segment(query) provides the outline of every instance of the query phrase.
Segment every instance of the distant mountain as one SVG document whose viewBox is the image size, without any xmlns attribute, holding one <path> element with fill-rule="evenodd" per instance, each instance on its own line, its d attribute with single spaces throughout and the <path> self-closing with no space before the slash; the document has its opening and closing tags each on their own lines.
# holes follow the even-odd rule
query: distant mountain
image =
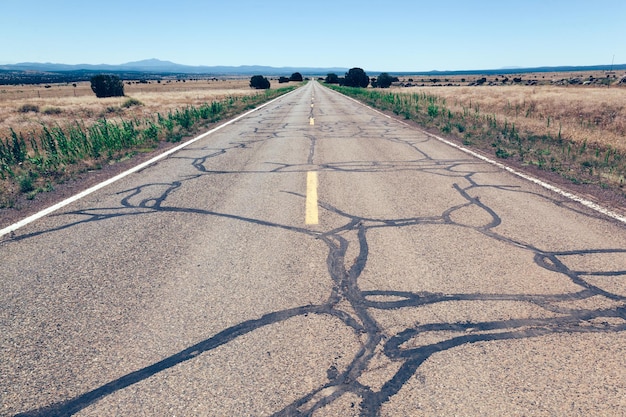
<svg viewBox="0 0 626 417">
<path fill-rule="evenodd" d="M 334 73 L 340 76 L 346 73 L 349 69 L 339 67 L 325 68 L 303 67 L 239 66 L 192 66 L 156 59 L 148 59 L 117 65 L 103 64 L 99 65 L 85 64 L 73 65 L 50 63 L 22 63 L 10 65 L 0 65 L 0 85 L 25 83 L 23 84 L 68 82 L 89 80 L 93 75 L 104 72 L 113 72 L 125 79 L 141 79 L 160 78 L 173 76 L 182 77 L 191 75 L 214 76 L 249 76 L 253 75 L 276 76 L 288 76 L 298 71 L 305 76 L 324 76 L 329 73 Z M 442 71 L 435 70 L 426 72 L 418 71 L 388 72 L 397 76 L 417 75 L 430 76 L 517 74 L 543 72 L 606 71 L 621 71 L 626 70 L 626 64 L 620 65 L 568 66 L 521 68 L 508 68 L 476 70 Z M 371 76 L 377 76 L 381 72 L 368 69 L 367 73 Z"/>
<path fill-rule="evenodd" d="M 80 71 L 130 72 L 137 72 L 187 74 L 226 75 L 253 75 L 257 74 L 266 75 L 290 75 L 295 72 L 299 72 L 305 75 L 319 75 L 333 72 L 339 74 L 347 72 L 348 68 L 330 68 L 294 67 L 248 66 L 192 66 L 177 64 L 172 62 L 155 59 L 148 59 L 117 65 L 100 64 L 102 65 L 83 64 L 73 65 L 50 63 L 33 63 L 29 62 L 10 65 L 0 65 L 0 70 L 19 71 L 57 72 Z"/>
<path fill-rule="evenodd" d="M 583 66 L 565 66 L 543 67 L 529 67 L 525 68 L 513 67 L 494 69 L 468 70 L 462 70 L 440 71 L 439 70 L 410 72 L 409 71 L 397 72 L 393 72 L 394 75 L 418 75 L 431 76 L 476 75 L 505 74 L 540 73 L 553 72 L 595 71 L 619 71 L 626 70 L 626 63 L 619 65 L 605 65 Z"/>
</svg>

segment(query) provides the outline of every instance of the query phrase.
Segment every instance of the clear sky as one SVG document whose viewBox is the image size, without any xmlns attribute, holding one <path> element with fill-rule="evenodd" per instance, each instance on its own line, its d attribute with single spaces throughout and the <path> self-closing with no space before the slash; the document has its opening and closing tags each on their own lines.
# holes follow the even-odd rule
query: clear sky
<svg viewBox="0 0 626 417">
<path fill-rule="evenodd" d="M 0 0 L 0 64 L 24 62 L 49 62 L 69 64 L 118 64 L 152 58 L 190 65 L 256 65 L 308 67 L 359 67 L 372 71 L 404 71 L 461 70 L 570 65 L 618 64 L 626 64 L 626 0 L 583 1 L 579 0 L 415 1 L 320 0 L 307 2 L 288 0 L 253 1 L 247 0 L 138 0 Z"/>
</svg>

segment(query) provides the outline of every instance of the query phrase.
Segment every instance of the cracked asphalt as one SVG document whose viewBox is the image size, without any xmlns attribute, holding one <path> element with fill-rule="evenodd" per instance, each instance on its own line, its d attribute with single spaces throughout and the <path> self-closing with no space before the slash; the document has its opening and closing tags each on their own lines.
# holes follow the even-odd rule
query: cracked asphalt
<svg viewBox="0 0 626 417">
<path fill-rule="evenodd" d="M 172 155 L 0 239 L 0 414 L 10 416 L 450 416 L 557 416 L 626 416 L 626 226 L 450 147 L 421 132 L 312 82 Z M 316 172 L 318 217 L 307 216 L 307 175 Z"/>
</svg>

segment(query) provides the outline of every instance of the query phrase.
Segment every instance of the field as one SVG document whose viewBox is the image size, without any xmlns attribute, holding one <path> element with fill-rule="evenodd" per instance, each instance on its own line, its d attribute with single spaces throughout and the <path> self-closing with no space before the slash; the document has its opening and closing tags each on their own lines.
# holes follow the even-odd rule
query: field
<svg viewBox="0 0 626 417">
<path fill-rule="evenodd" d="M 249 87 L 249 79 L 213 79 L 209 80 L 179 80 L 141 82 L 125 83 L 125 97 L 98 99 L 91 90 L 89 82 L 64 84 L 36 85 L 0 86 L 0 138 L 10 137 L 10 129 L 26 134 L 41 129 L 42 124 L 49 125 L 57 124 L 62 125 L 78 120 L 91 124 L 102 118 L 131 117 L 140 117 L 157 113 L 166 114 L 170 111 L 191 105 L 195 106 L 233 96 L 253 95 L 258 92 Z M 121 107 L 131 97 L 141 101 L 142 106 Z"/>
<path fill-rule="evenodd" d="M 521 130 L 528 130 L 538 134 L 547 134 L 558 136 L 559 129 L 562 137 L 581 143 L 586 141 L 590 144 L 597 144 L 626 151 L 626 84 L 615 85 L 608 89 L 603 83 L 607 78 L 603 73 L 591 72 L 571 74 L 560 73 L 509 75 L 509 80 L 519 76 L 523 82 L 505 85 L 499 84 L 504 76 L 490 76 L 482 86 L 462 86 L 460 80 L 465 77 L 452 77 L 434 88 L 428 81 L 419 87 L 394 87 L 392 91 L 405 93 L 414 92 L 421 92 L 433 95 L 445 100 L 446 107 L 454 112 L 462 112 L 466 109 L 471 109 L 473 113 L 495 116 L 497 120 L 513 122 Z M 475 82 L 477 77 L 473 79 L 464 79 L 466 83 Z M 571 80 L 576 80 L 581 84 L 570 84 Z M 445 86 L 450 83 L 458 84 L 454 86 Z M 590 78 L 597 83 L 589 82 Z"/>
<path fill-rule="evenodd" d="M 249 78 L 221 79 L 212 78 L 201 80 L 172 80 L 125 82 L 125 97 L 97 99 L 88 82 L 41 85 L 0 86 L 0 208 L 20 209 L 26 202 L 85 172 L 100 169 L 105 166 L 128 159 L 139 153 L 148 153 L 168 142 L 176 142 L 218 121 L 244 111 L 296 87 L 295 83 L 281 84 L 273 81 L 271 90 L 254 90 L 249 87 Z"/>
</svg>

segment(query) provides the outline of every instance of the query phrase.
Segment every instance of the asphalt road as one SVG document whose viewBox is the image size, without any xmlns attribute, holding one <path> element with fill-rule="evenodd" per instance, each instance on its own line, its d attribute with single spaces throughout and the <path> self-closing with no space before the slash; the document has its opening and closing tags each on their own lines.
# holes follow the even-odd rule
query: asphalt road
<svg viewBox="0 0 626 417">
<path fill-rule="evenodd" d="M 342 416 L 609 416 L 626 415 L 626 226 L 452 148 L 415 129 L 362 106 L 313 82 L 158 162 L 0 239 L 0 414 L 31 416 Z"/>
</svg>

